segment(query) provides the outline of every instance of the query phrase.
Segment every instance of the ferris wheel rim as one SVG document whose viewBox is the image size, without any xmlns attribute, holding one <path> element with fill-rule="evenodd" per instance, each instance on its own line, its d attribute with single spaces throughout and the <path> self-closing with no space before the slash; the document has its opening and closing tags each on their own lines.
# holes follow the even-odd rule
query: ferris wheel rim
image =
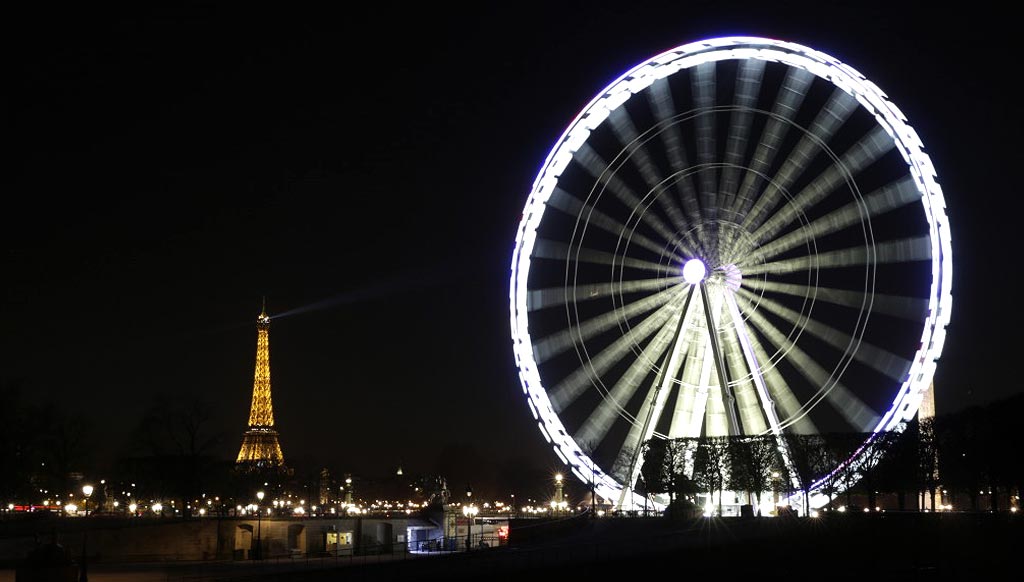
<svg viewBox="0 0 1024 582">
<path fill-rule="evenodd" d="M 515 359 L 526 399 L 541 431 L 561 460 L 570 466 L 579 479 L 589 481 L 593 473 L 599 473 L 598 492 L 607 498 L 621 491 L 624 486 L 608 474 L 597 469 L 596 463 L 567 432 L 559 417 L 552 409 L 548 394 L 538 373 L 526 313 L 527 278 L 538 226 L 544 213 L 544 204 L 559 176 L 574 155 L 573 144 L 581 145 L 589 132 L 633 95 L 649 87 L 655 80 L 702 63 L 730 59 L 759 59 L 805 70 L 853 96 L 889 134 L 906 162 L 922 200 L 931 244 L 932 279 L 928 297 L 928 313 L 923 323 L 921 346 L 914 356 L 910 370 L 888 409 L 881 417 L 873 432 L 889 430 L 913 414 L 935 371 L 935 362 L 941 353 L 951 308 L 951 248 L 949 230 L 941 189 L 937 183 L 934 168 L 920 140 L 903 115 L 876 86 L 851 67 L 821 52 L 790 42 L 745 36 L 715 38 L 679 46 L 648 59 L 626 72 L 602 90 L 573 120 L 557 141 L 545 160 L 531 190 L 517 233 L 512 258 L 510 284 L 510 321 Z M 618 101 L 611 110 L 605 105 Z M 667 72 L 658 68 L 675 67 Z"/>
</svg>

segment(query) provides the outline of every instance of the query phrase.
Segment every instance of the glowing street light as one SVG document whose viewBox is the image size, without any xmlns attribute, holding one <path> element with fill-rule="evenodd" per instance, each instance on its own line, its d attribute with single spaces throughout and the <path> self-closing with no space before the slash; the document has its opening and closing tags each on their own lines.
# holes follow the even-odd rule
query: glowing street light
<svg viewBox="0 0 1024 582">
<path fill-rule="evenodd" d="M 86 517 L 88 516 L 88 501 L 90 497 L 94 490 L 93 486 L 89 485 L 85 485 L 82 489 L 83 493 L 86 497 L 85 504 L 84 508 Z"/>
<path fill-rule="evenodd" d="M 80 582 L 87 582 L 88 578 L 87 569 L 87 555 L 86 551 L 87 545 L 88 526 L 83 530 L 83 542 L 81 562 L 81 569 L 79 579 Z M 88 516 L 88 502 L 94 490 L 93 486 L 87 484 L 83 486 L 82 490 L 85 497 L 84 508 L 86 519 Z"/>
<path fill-rule="evenodd" d="M 255 559 L 259 560 L 262 556 L 261 533 L 261 512 L 258 503 L 256 508 L 257 512 L 258 523 L 257 538 L 257 545 L 255 555 Z M 261 503 L 264 498 L 265 494 L 262 490 L 257 492 L 256 496 Z"/>
<path fill-rule="evenodd" d="M 563 497 L 563 475 L 559 473 L 555 475 L 556 488 L 555 491 L 555 496 L 551 503 L 551 506 L 554 512 L 558 511 L 565 508 L 566 504 Z"/>
<path fill-rule="evenodd" d="M 468 518 L 466 543 L 467 551 L 471 550 L 471 532 L 474 518 L 478 513 L 479 509 L 474 505 L 466 505 L 462 507 L 463 514 Z"/>
</svg>

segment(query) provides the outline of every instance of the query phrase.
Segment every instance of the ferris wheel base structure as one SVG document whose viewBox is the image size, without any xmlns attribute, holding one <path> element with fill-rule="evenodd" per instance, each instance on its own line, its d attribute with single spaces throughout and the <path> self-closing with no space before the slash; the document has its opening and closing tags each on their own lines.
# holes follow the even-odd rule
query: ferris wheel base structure
<svg viewBox="0 0 1024 582">
<path fill-rule="evenodd" d="M 846 431 L 868 434 L 861 447 L 832 470 L 858 471 L 866 461 L 861 452 L 881 433 L 900 429 L 914 415 L 934 375 L 950 316 L 952 255 L 945 205 L 933 164 L 905 116 L 880 89 L 852 67 L 824 53 L 794 43 L 755 37 L 724 37 L 682 45 L 638 64 L 603 89 L 570 123 L 544 161 L 525 205 L 511 262 L 510 319 L 514 355 L 526 402 L 544 438 L 575 476 L 620 509 L 663 508 L 665 499 L 636 492 L 648 441 L 739 434 L 777 439 L 779 462 L 788 469 L 794 461 L 784 436 Z M 819 486 L 828 474 L 810 489 L 810 507 L 825 503 Z"/>
</svg>

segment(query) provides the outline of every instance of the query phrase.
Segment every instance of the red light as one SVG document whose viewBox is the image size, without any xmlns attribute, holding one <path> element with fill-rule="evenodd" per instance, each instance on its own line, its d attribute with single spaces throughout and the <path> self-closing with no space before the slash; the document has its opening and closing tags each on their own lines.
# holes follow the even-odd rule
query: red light
<svg viewBox="0 0 1024 582">
<path fill-rule="evenodd" d="M 509 534 L 509 528 L 506 526 L 502 526 L 497 529 L 497 532 L 499 539 L 507 539 Z"/>
</svg>

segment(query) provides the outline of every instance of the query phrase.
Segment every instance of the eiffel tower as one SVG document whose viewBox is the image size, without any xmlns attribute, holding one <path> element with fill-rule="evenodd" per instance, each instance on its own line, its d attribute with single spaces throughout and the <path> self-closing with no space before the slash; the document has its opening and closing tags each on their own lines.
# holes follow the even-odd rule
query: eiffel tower
<svg viewBox="0 0 1024 582">
<path fill-rule="evenodd" d="M 269 355 L 269 330 L 270 318 L 266 313 L 264 297 L 262 310 L 257 319 L 257 329 L 258 333 L 255 372 L 251 405 L 248 427 L 243 436 L 243 441 L 235 465 L 253 469 L 282 468 L 284 463 L 282 451 L 278 439 L 278 434 L 274 427 L 273 410 L 272 406 Z"/>
</svg>

